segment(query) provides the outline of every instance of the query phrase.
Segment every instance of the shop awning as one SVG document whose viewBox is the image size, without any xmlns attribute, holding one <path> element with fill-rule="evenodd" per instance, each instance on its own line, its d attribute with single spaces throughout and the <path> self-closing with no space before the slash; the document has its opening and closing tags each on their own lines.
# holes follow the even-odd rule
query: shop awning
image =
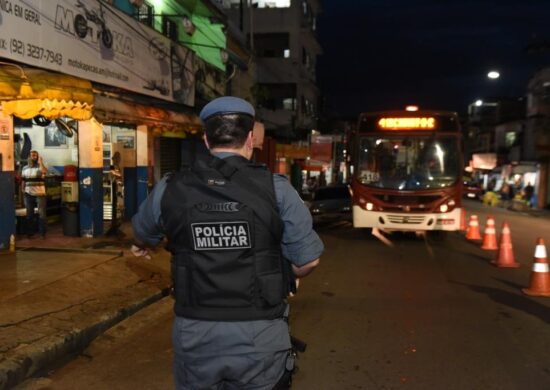
<svg viewBox="0 0 550 390">
<path fill-rule="evenodd" d="M 188 133 L 195 134 L 202 130 L 202 126 L 199 118 L 195 115 L 191 115 L 164 109 L 137 104 L 107 97 L 100 95 L 95 95 L 95 101 L 93 113 L 96 119 L 101 122 L 117 123 L 142 124 L 152 127 L 155 135 L 167 136 L 172 137 L 185 138 Z"/>
<path fill-rule="evenodd" d="M 310 152 L 308 146 L 291 145 L 281 144 L 277 144 L 276 149 L 277 155 L 288 158 L 299 159 L 306 159 L 309 155 Z"/>
<path fill-rule="evenodd" d="M 30 119 L 40 114 L 50 119 L 54 119 L 62 117 L 69 117 L 79 120 L 86 120 L 91 118 L 94 99 L 91 82 L 67 75 L 44 71 L 39 69 L 29 69 L 19 70 L 17 66 L 5 66 L 0 66 L 0 99 L 3 112 L 8 115 L 13 115 L 23 119 Z"/>
</svg>

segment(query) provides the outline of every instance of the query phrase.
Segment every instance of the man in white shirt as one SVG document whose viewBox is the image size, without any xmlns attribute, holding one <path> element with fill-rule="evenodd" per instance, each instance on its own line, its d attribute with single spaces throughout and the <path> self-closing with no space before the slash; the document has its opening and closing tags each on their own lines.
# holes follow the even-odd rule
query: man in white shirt
<svg viewBox="0 0 550 390">
<path fill-rule="evenodd" d="M 45 238 L 46 230 L 46 194 L 44 178 L 47 172 L 47 167 L 44 165 L 42 157 L 34 149 L 30 154 L 27 165 L 22 169 L 22 177 L 24 181 L 24 198 L 26 210 L 26 218 L 27 222 L 26 231 L 29 238 L 34 234 L 33 223 L 35 216 L 34 210 L 37 206 L 39 212 L 38 227 L 41 238 Z"/>
</svg>

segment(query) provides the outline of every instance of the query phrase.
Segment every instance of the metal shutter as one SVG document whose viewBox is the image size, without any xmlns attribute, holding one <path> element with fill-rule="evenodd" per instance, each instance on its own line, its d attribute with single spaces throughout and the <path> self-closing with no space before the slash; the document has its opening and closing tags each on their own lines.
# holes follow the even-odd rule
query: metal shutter
<svg viewBox="0 0 550 390">
<path fill-rule="evenodd" d="M 170 138 L 160 137 L 160 177 L 163 177 L 165 173 L 179 171 L 181 166 L 181 140 L 176 138 Z"/>
</svg>

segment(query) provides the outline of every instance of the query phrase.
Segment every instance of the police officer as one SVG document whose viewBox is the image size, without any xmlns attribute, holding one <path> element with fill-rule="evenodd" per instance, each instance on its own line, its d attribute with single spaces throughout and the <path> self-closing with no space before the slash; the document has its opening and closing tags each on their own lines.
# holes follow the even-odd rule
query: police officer
<svg viewBox="0 0 550 390">
<path fill-rule="evenodd" d="M 324 245 L 313 230 L 310 213 L 285 177 L 273 174 L 264 166 L 249 163 L 253 150 L 252 132 L 255 113 L 254 108 L 244 100 L 228 96 L 215 99 L 205 106 L 199 115 L 205 126 L 204 141 L 211 154 L 208 158 L 198 159 L 191 169 L 163 178 L 141 206 L 133 221 L 134 236 L 138 241 L 138 247 L 134 247 L 135 254 L 146 255 L 145 246 L 155 246 L 166 236 L 168 249 L 172 254 L 172 277 L 174 282 L 175 318 L 173 330 L 174 374 L 177 389 L 250 389 L 262 390 L 288 388 L 289 371 L 292 367 L 291 346 L 287 320 L 289 285 L 288 269 L 298 278 L 306 276 L 318 265 Z"/>
</svg>

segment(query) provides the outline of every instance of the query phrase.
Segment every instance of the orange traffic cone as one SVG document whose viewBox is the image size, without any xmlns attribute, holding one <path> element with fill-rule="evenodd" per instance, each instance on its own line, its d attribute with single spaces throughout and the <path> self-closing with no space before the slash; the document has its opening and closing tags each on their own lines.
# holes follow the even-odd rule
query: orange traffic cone
<svg viewBox="0 0 550 390">
<path fill-rule="evenodd" d="M 481 248 L 487 250 L 498 250 L 497 241 L 495 226 L 495 219 L 490 215 L 487 219 L 485 228 L 484 232 L 483 241 Z"/>
<path fill-rule="evenodd" d="M 462 232 L 464 232 L 467 230 L 466 219 L 466 213 L 465 208 L 462 208 L 461 212 L 460 229 L 458 229 Z"/>
<path fill-rule="evenodd" d="M 475 215 L 471 215 L 470 218 L 469 224 L 466 235 L 466 239 L 471 240 L 481 240 L 481 237 L 479 229 L 478 217 Z"/>
<path fill-rule="evenodd" d="M 530 276 L 530 283 L 528 288 L 522 289 L 523 293 L 533 296 L 550 296 L 550 280 L 549 265 L 547 261 L 546 247 L 542 238 L 538 238 L 534 256 L 534 262 L 532 272 Z"/>
<path fill-rule="evenodd" d="M 515 262 L 512 245 L 511 234 L 507 221 L 506 220 L 503 224 L 500 242 L 499 249 L 496 259 L 491 262 L 494 265 L 498 267 L 509 268 L 515 268 L 519 267 L 519 263 Z"/>
</svg>

